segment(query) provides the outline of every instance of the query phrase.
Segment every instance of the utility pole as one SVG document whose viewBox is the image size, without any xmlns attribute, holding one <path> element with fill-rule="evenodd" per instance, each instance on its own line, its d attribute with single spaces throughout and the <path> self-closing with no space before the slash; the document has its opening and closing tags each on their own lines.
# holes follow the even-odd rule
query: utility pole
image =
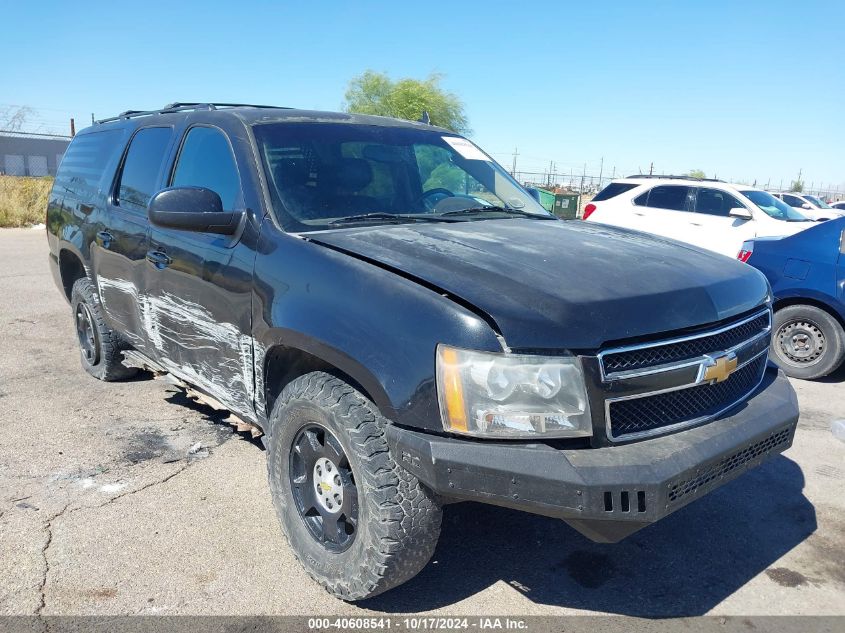
<svg viewBox="0 0 845 633">
<path fill-rule="evenodd" d="M 515 177 L 517 164 L 518 148 L 515 148 L 514 152 L 513 153 L 513 157 L 512 170 L 511 175 Z"/>
<path fill-rule="evenodd" d="M 615 179 L 615 172 L 616 168 L 614 164 L 612 172 L 611 180 Z"/>
<path fill-rule="evenodd" d="M 70 136 L 73 137 L 75 136 L 75 123 L 74 118 L 70 118 Z"/>
<path fill-rule="evenodd" d="M 94 125 L 95 121 L 94 113 L 92 111 L 91 116 L 91 124 Z"/>
<path fill-rule="evenodd" d="M 583 194 L 584 183 L 586 168 L 586 163 L 584 163 L 584 168 L 583 166 L 581 181 L 580 186 L 579 193 Z"/>
<path fill-rule="evenodd" d="M 649 175 L 653 175 L 653 160 L 650 164 Z"/>
<path fill-rule="evenodd" d="M 600 171 L 598 185 L 600 189 L 601 187 L 602 178 L 603 172 L 603 156 L 601 159 L 600 167 Z"/>
</svg>

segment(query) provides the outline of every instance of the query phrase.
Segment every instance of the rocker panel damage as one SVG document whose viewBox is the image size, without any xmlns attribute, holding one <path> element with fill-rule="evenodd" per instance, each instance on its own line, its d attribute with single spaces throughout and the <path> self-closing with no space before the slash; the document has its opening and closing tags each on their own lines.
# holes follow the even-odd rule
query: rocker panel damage
<svg viewBox="0 0 845 633">
<path fill-rule="evenodd" d="M 254 419 L 254 400 L 257 392 L 263 394 L 263 347 L 251 336 L 242 334 L 234 324 L 216 321 L 208 310 L 196 303 L 163 291 L 159 296 L 139 292 L 133 283 L 123 279 L 111 279 L 100 276 L 97 281 L 101 302 L 109 318 L 118 324 L 132 347 L 147 349 L 161 367 L 175 376 L 206 391 L 228 409 L 249 419 Z M 125 316 L 109 308 L 109 297 L 115 298 L 114 292 L 129 295 L 137 306 L 143 336 L 130 332 Z M 213 357 L 214 362 L 204 361 L 203 356 Z M 171 356 L 182 358 L 181 362 L 174 361 Z"/>
</svg>

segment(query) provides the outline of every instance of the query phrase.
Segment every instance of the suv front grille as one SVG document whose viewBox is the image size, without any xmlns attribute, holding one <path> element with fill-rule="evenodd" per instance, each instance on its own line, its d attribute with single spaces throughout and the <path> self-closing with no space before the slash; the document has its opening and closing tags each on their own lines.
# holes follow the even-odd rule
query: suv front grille
<svg viewBox="0 0 845 633">
<path fill-rule="evenodd" d="M 767 362 L 767 355 L 763 354 L 736 371 L 725 382 L 710 384 L 702 384 L 683 389 L 626 400 L 614 401 L 609 404 L 609 422 L 612 436 L 616 438 L 636 433 L 641 433 L 673 425 L 687 423 L 703 418 L 715 416 L 735 404 L 755 388 L 762 378 Z"/>
<path fill-rule="evenodd" d="M 742 343 L 765 330 L 769 325 L 769 315 L 768 311 L 749 320 L 743 321 L 732 327 L 728 325 L 726 329 L 710 335 L 652 346 L 610 353 L 603 356 L 603 369 L 606 375 L 616 372 L 636 370 L 662 364 L 692 359 L 716 351 L 723 351 Z"/>
<path fill-rule="evenodd" d="M 615 348 L 601 352 L 598 356 L 604 388 L 606 433 L 610 441 L 628 441 L 676 430 L 712 419 L 748 397 L 761 382 L 766 369 L 768 344 L 771 330 L 771 311 L 767 308 L 740 319 L 735 319 L 700 332 L 624 348 Z M 726 366 L 734 362 L 732 373 Z"/>
</svg>

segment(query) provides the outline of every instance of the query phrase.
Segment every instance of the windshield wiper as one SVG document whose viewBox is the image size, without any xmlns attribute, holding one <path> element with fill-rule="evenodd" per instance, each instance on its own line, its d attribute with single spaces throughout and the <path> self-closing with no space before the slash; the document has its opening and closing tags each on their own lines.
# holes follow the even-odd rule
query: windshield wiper
<svg viewBox="0 0 845 633">
<path fill-rule="evenodd" d="M 544 220 L 551 219 L 556 219 L 555 216 L 549 215 L 548 216 L 521 210 L 510 207 L 497 206 L 481 206 L 449 211 L 438 214 L 441 217 L 445 217 L 465 215 L 473 215 L 486 212 L 501 213 L 523 217 L 527 217 Z"/>
<path fill-rule="evenodd" d="M 371 222 L 400 224 L 403 223 L 412 223 L 424 221 L 437 222 L 448 221 L 439 219 L 437 215 L 419 214 L 412 215 L 408 214 L 397 214 L 382 212 L 371 212 L 373 213 L 359 214 L 341 217 L 328 222 L 328 226 L 336 226 L 346 224 L 367 223 Z"/>
</svg>

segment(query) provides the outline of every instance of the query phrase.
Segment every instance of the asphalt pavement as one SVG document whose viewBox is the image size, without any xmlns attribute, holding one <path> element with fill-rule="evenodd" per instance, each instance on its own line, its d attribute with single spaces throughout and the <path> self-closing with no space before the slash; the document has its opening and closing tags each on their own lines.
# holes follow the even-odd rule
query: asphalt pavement
<svg viewBox="0 0 845 633">
<path fill-rule="evenodd" d="M 144 377 L 124 383 L 100 383 L 81 370 L 69 307 L 49 276 L 44 230 L 0 230 L 0 614 L 144 614 L 295 615 L 435 612 L 452 615 L 615 614 L 651 617 L 688 615 L 845 614 L 845 445 L 830 432 L 832 421 L 845 418 L 845 372 L 817 382 L 794 381 L 802 411 L 794 446 L 787 453 L 616 545 L 593 544 L 560 521 L 476 504 L 446 506 L 441 539 L 434 558 L 418 577 L 393 591 L 355 606 L 335 600 L 309 579 L 285 544 L 270 501 L 262 445 L 233 430 L 218 413 L 189 401 L 176 387 Z"/>
</svg>

